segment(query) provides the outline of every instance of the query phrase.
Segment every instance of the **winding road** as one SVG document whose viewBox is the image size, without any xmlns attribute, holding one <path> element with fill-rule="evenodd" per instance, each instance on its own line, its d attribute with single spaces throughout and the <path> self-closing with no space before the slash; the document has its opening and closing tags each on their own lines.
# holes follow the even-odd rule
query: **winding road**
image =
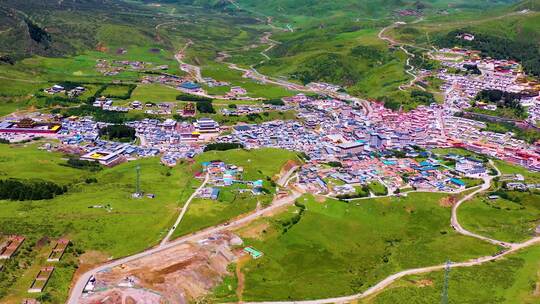
<svg viewBox="0 0 540 304">
<path fill-rule="evenodd" d="M 293 190 L 290 195 L 274 201 L 270 206 L 253 212 L 245 216 L 230 222 L 207 228 L 195 233 L 181 237 L 175 240 L 130 256 L 108 262 L 100 266 L 90 270 L 81 275 L 71 289 L 70 295 L 66 303 L 71 304 L 77 304 L 79 299 L 83 293 L 84 288 L 91 277 L 100 272 L 145 257 L 161 252 L 183 243 L 196 241 L 213 234 L 236 228 L 268 215 L 285 206 L 292 205 L 302 194 Z"/>
<path fill-rule="evenodd" d="M 407 57 L 406 64 L 407 67 L 405 71 L 408 75 L 412 76 L 414 78 L 406 85 L 400 85 L 398 89 L 404 91 L 408 87 L 415 86 L 415 83 L 421 78 L 414 73 L 415 67 L 410 64 L 410 60 L 416 56 L 412 53 L 410 53 L 404 46 L 407 44 L 402 44 L 388 36 L 384 36 L 384 33 L 388 30 L 407 23 L 403 22 L 396 22 L 392 24 L 381 29 L 378 34 L 378 38 L 387 42 L 392 45 L 397 45 L 402 51 L 406 53 Z M 413 23 L 419 22 L 423 19 L 420 18 Z M 416 86 L 422 90 L 426 89 L 420 86 Z"/>
<path fill-rule="evenodd" d="M 212 234 L 239 227 L 271 213 L 278 209 L 291 204 L 302 195 L 298 192 L 293 191 L 288 196 L 274 201 L 270 206 L 253 212 L 229 223 L 217 225 L 167 243 L 174 230 L 174 226 L 160 245 L 137 254 L 107 263 L 84 273 L 77 281 L 71 291 L 67 304 L 76 304 L 83 292 L 85 286 L 92 276 L 100 272 L 123 264 L 138 259 L 163 251 L 186 242 L 192 242 Z M 540 236 L 521 243 L 508 243 L 482 236 L 469 231 L 462 227 L 458 220 L 457 211 L 463 203 L 471 199 L 477 194 L 489 189 L 493 179 L 501 174 L 498 168 L 490 160 L 490 165 L 497 171 L 497 175 L 484 177 L 484 182 L 478 189 L 459 200 L 452 208 L 451 225 L 457 233 L 482 240 L 506 248 L 495 255 L 479 257 L 466 261 L 449 264 L 450 268 L 474 266 L 497 260 L 522 249 L 540 243 Z M 252 302 L 243 302 L 255 304 L 311 304 L 342 303 L 361 299 L 376 294 L 401 278 L 409 275 L 426 273 L 444 269 L 447 264 L 438 265 L 404 270 L 389 276 L 360 294 L 347 296 L 314 300 L 296 301 Z M 206 176 L 205 181 L 187 201 L 177 221 L 175 226 L 180 222 L 189 204 L 198 190 L 206 184 L 208 176 Z M 293 167 L 284 174 L 280 182 L 286 182 L 297 168 Z"/>
<path fill-rule="evenodd" d="M 521 243 L 508 243 L 496 240 L 476 234 L 465 229 L 459 223 L 457 215 L 457 210 L 461 204 L 471 199 L 477 194 L 487 190 L 491 187 L 491 183 L 494 178 L 502 174 L 490 159 L 490 165 L 499 173 L 495 176 L 489 176 L 484 178 L 484 184 L 478 189 L 459 200 L 452 208 L 451 225 L 460 234 L 472 237 L 500 246 L 505 247 L 505 249 L 493 255 L 476 258 L 466 261 L 449 264 L 449 268 L 470 267 L 479 265 L 497 260 L 523 249 L 540 243 L 540 237 L 536 237 Z M 441 264 L 439 265 L 410 269 L 390 275 L 378 283 L 361 293 L 353 295 L 340 297 L 302 301 L 244 302 L 242 304 L 319 304 L 344 303 L 359 300 L 375 294 L 383 290 L 399 279 L 409 275 L 422 274 L 445 269 L 448 264 Z"/>
<path fill-rule="evenodd" d="M 254 211 L 244 216 L 227 223 L 207 228 L 189 235 L 184 236 L 172 241 L 169 241 L 176 228 L 181 222 L 197 192 L 208 183 L 208 175 L 204 181 L 185 203 L 174 225 L 159 245 L 134 255 L 111 261 L 88 271 L 81 275 L 75 283 L 71 291 L 67 304 L 76 304 L 81 296 L 86 285 L 90 278 L 99 272 L 145 257 L 158 253 L 184 243 L 195 241 L 216 233 L 236 228 L 268 215 L 285 206 L 293 204 L 302 194 L 293 190 L 290 195 L 276 200 L 268 207 Z M 463 267 L 470 267 L 497 260 L 530 246 L 540 243 L 540 236 L 521 243 L 508 243 L 480 235 L 467 230 L 458 221 L 458 209 L 465 202 L 471 199 L 476 195 L 489 189 L 494 178 L 501 174 L 491 160 L 490 165 L 497 171 L 497 175 L 484 177 L 484 182 L 479 188 L 463 197 L 452 207 L 450 224 L 457 233 L 491 243 L 504 248 L 505 249 L 493 255 L 480 257 L 466 261 L 450 264 L 450 268 Z M 441 264 L 432 266 L 404 270 L 387 277 L 362 293 L 347 296 L 303 301 L 248 302 L 243 303 L 274 304 L 312 304 L 341 303 L 353 301 L 373 295 L 383 290 L 399 279 L 409 275 L 426 273 L 444 269 L 447 265 Z M 267 83 L 283 86 L 298 91 L 307 91 L 325 94 L 334 98 L 333 94 L 341 99 L 345 96 L 338 93 L 324 92 L 318 92 L 306 87 L 280 79 L 263 75 L 253 68 L 247 69 L 239 67 L 229 62 L 229 68 L 245 72 L 243 76 Z M 198 81 L 202 79 L 199 67 L 187 64 L 182 61 L 184 51 L 193 42 L 189 41 L 185 47 L 175 56 L 179 63 L 188 69 Z M 279 184 L 286 185 L 297 168 L 293 168 L 280 178 Z M 395 23 L 379 31 L 379 38 L 395 44 L 392 39 L 384 36 L 384 31 L 399 24 Z M 363 104 L 369 114 L 369 102 L 349 95 L 349 100 Z M 401 44 L 400 48 L 408 55 L 412 55 Z M 409 85 L 413 85 L 417 78 L 413 79 Z M 412 73 L 411 69 L 408 74 Z"/>
<path fill-rule="evenodd" d="M 209 176 L 207 173 L 206 175 L 203 182 L 191 195 L 185 203 L 177 219 L 167 234 L 163 239 L 160 244 L 160 246 L 164 246 L 167 242 L 168 243 L 171 237 L 183 218 L 188 209 L 191 202 L 204 187 L 205 187 L 209 180 Z"/>
<path fill-rule="evenodd" d="M 467 195 L 461 199 L 452 207 L 451 224 L 452 228 L 461 234 L 472 237 L 500 246 L 507 248 L 512 248 L 519 244 L 512 244 L 485 237 L 469 231 L 462 227 L 458 220 L 457 212 L 459 207 L 465 202 L 473 198 L 477 194 L 484 191 L 488 190 L 491 186 L 491 181 L 496 177 L 502 175 L 498 169 L 490 159 L 490 163 L 497 172 L 497 176 L 488 176 L 483 178 L 484 182 L 479 189 Z"/>
</svg>

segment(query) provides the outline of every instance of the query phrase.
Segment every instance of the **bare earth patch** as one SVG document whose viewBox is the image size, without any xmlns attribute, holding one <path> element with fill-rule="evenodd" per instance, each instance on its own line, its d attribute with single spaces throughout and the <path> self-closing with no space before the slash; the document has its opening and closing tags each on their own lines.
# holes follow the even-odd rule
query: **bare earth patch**
<svg viewBox="0 0 540 304">
<path fill-rule="evenodd" d="M 416 281 L 413 283 L 418 287 L 424 287 L 433 286 L 433 281 L 428 279 L 424 279 Z"/>
<path fill-rule="evenodd" d="M 118 293 L 123 304 L 128 296 L 136 303 L 161 303 L 182 304 L 191 302 L 206 295 L 215 287 L 222 282 L 223 277 L 229 274 L 227 267 L 230 263 L 237 261 L 237 255 L 233 250 L 233 246 L 241 244 L 241 240 L 235 235 L 231 233 L 221 233 L 195 243 L 185 243 L 155 254 L 101 272 L 96 275 L 96 290 L 100 291 L 82 297 L 79 303 L 84 304 L 98 303 L 111 297 L 111 292 Z"/>
<path fill-rule="evenodd" d="M 326 197 L 324 196 L 319 195 L 315 195 L 315 197 L 314 197 L 316 202 L 322 203 L 326 202 Z"/>
<path fill-rule="evenodd" d="M 96 51 L 102 52 L 104 53 L 108 51 L 108 49 L 106 45 L 102 42 L 99 42 L 96 46 Z"/>
<path fill-rule="evenodd" d="M 452 207 L 457 202 L 457 198 L 454 196 L 446 196 L 448 197 L 441 198 L 439 201 L 439 205 L 443 207 Z"/>
<path fill-rule="evenodd" d="M 269 228 L 269 224 L 266 222 L 262 221 L 256 224 L 252 225 L 251 225 L 245 228 L 240 231 L 241 236 L 245 238 L 257 239 L 261 239 L 263 235 L 263 231 Z"/>
<path fill-rule="evenodd" d="M 243 271 L 242 273 L 242 268 L 247 262 L 251 260 L 251 258 L 249 255 L 245 254 L 238 259 L 235 272 L 238 279 L 238 284 L 236 292 L 237 297 L 240 303 L 241 302 L 243 301 L 243 295 L 245 284 L 245 277 Z"/>
<path fill-rule="evenodd" d="M 107 261 L 109 257 L 105 253 L 97 251 L 87 251 L 79 257 L 79 266 L 76 271 L 72 279 L 72 287 L 74 282 L 77 282 L 78 278 L 87 271 L 94 268 L 99 265 Z"/>
</svg>

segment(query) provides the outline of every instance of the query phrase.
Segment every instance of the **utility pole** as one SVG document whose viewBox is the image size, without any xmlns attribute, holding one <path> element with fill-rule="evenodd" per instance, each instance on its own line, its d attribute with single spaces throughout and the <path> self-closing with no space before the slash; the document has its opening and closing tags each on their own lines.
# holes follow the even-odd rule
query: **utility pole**
<svg viewBox="0 0 540 304">
<path fill-rule="evenodd" d="M 444 278 L 444 284 L 442 293 L 441 302 L 443 304 L 448 304 L 449 302 L 448 294 L 448 290 L 449 276 L 451 268 L 450 265 L 451 265 L 451 261 L 448 260 L 446 263 Z"/>
</svg>

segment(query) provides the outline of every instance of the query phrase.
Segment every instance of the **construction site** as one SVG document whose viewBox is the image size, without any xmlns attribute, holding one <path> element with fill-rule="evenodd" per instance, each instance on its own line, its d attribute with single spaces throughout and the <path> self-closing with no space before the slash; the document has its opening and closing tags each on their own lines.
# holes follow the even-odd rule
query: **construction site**
<svg viewBox="0 0 540 304">
<path fill-rule="evenodd" d="M 224 232 L 196 242 L 181 244 L 152 255 L 146 256 L 119 266 L 102 271 L 93 276 L 87 284 L 83 296 L 80 300 L 80 304 L 104 303 L 108 304 L 159 303 L 184 304 L 204 296 L 221 283 L 224 277 L 231 274 L 227 268 L 229 264 L 236 261 L 239 256 L 244 254 L 240 246 L 243 242 L 240 238 L 230 232 Z"/>
</svg>

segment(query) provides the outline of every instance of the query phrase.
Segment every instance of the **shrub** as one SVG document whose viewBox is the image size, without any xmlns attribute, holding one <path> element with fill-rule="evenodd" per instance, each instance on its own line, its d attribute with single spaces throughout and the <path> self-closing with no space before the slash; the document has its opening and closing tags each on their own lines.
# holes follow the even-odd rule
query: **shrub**
<svg viewBox="0 0 540 304">
<path fill-rule="evenodd" d="M 79 169 L 83 169 L 91 171 L 98 171 L 102 169 L 101 165 L 99 163 L 91 161 L 83 160 L 76 158 L 69 158 L 66 165 L 73 168 Z"/>
<path fill-rule="evenodd" d="M 212 104 L 212 101 L 197 101 L 196 104 L 197 111 L 201 113 L 207 113 L 212 114 L 216 113 L 216 112 Z"/>
<path fill-rule="evenodd" d="M 206 146 L 204 150 L 205 152 L 210 151 L 214 151 L 212 150 L 219 151 L 223 151 L 235 149 L 243 148 L 243 145 L 239 143 L 211 143 Z"/>
<path fill-rule="evenodd" d="M 273 105 L 277 106 L 281 106 L 285 105 L 284 101 L 280 99 L 269 99 L 271 100 L 266 100 L 262 102 L 265 104 Z"/>
<path fill-rule="evenodd" d="M 210 103 L 214 99 L 206 97 L 191 94 L 183 93 L 181 94 L 176 96 L 176 100 L 187 101 L 193 101 L 197 102 L 202 101 L 209 101 Z"/>
</svg>

